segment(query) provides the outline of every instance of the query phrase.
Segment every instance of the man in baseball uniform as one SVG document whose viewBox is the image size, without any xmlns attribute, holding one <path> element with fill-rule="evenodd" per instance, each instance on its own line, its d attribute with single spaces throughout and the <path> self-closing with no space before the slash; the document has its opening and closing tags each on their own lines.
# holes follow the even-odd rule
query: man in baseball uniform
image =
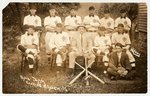
<svg viewBox="0 0 150 96">
<path fill-rule="evenodd" d="M 57 24 L 62 22 L 60 17 L 58 16 L 56 16 L 56 10 L 54 8 L 50 8 L 49 11 L 49 16 L 45 17 L 44 21 L 44 25 L 46 32 L 45 39 L 46 53 L 48 54 L 49 53 L 49 49 L 52 49 L 50 48 L 49 47 L 49 42 L 55 33 L 56 26 Z"/>
</svg>

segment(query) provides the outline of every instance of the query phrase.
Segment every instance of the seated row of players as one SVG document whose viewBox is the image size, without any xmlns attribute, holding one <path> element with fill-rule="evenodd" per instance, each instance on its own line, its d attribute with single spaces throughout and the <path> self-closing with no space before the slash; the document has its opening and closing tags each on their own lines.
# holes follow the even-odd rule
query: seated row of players
<svg viewBox="0 0 150 96">
<path fill-rule="evenodd" d="M 83 56 L 87 58 L 88 58 L 88 65 L 90 69 L 95 61 L 95 57 L 98 55 L 102 55 L 103 57 L 104 67 L 105 65 L 106 69 L 104 72 L 105 74 L 108 73 L 112 75 L 113 75 L 112 78 L 115 76 L 117 79 L 119 76 L 123 77 L 127 76 L 128 79 L 129 77 L 127 75 L 131 73 L 129 72 L 135 73 L 130 70 L 134 69 L 135 65 L 135 60 L 133 56 L 130 52 L 129 49 L 131 44 L 130 39 L 128 33 L 125 33 L 123 24 L 118 24 L 117 28 L 117 32 L 114 32 L 111 37 L 108 34 L 108 29 L 107 31 L 105 27 L 99 27 L 97 31 L 96 33 L 95 31 L 96 36 L 92 38 L 90 37 L 86 27 L 84 25 L 80 25 L 77 27 L 77 31 L 73 35 L 69 35 L 69 32 L 65 32 L 62 24 L 58 23 L 54 32 L 49 38 L 48 48 L 49 48 L 47 52 L 51 54 L 56 54 L 56 64 L 58 68 L 56 69 L 60 69 L 64 60 L 66 59 L 66 55 L 68 52 L 69 58 L 69 70 L 70 75 L 72 74 L 75 66 L 75 60 L 77 56 Z M 27 53 L 27 59 L 33 61 L 29 63 L 34 63 L 34 56 L 36 56 L 37 52 L 36 50 L 35 52 L 35 47 L 37 47 L 39 43 L 38 41 L 38 37 L 35 33 L 34 27 L 30 25 L 28 29 L 27 29 L 25 34 L 21 36 L 21 43 L 18 47 L 21 51 Z M 111 54 L 109 48 L 110 49 L 112 46 L 113 51 Z M 107 55 L 110 53 L 110 57 Z M 133 76 L 131 75 L 129 75 L 129 76 Z"/>
</svg>

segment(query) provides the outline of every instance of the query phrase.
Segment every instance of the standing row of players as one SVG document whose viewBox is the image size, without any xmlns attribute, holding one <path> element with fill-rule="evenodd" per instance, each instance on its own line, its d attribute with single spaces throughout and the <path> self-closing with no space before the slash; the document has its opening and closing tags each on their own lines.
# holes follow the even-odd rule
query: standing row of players
<svg viewBox="0 0 150 96">
<path fill-rule="evenodd" d="M 135 67 L 135 60 L 133 56 L 130 52 L 129 49 L 131 44 L 128 32 L 129 32 L 131 26 L 131 22 L 129 18 L 125 16 L 127 15 L 125 10 L 121 10 L 121 17 L 118 18 L 114 21 L 110 16 L 110 14 L 108 10 L 104 10 L 104 16 L 101 20 L 96 14 L 95 16 L 95 9 L 93 6 L 89 7 L 89 15 L 84 17 L 83 22 L 82 21 L 81 17 L 76 15 L 77 11 L 75 9 L 71 9 L 70 15 L 69 16 L 65 18 L 64 27 L 63 25 L 60 17 L 55 15 L 56 11 L 55 9 L 49 9 L 50 15 L 44 19 L 44 26 L 46 31 L 45 40 L 46 53 L 49 54 L 53 53 L 57 55 L 56 58 L 56 63 L 58 67 L 60 67 L 65 59 L 68 52 L 69 56 L 69 68 L 71 73 L 72 73 L 74 68 L 75 62 L 75 58 L 78 56 L 83 56 L 87 58 L 88 58 L 88 64 L 89 68 L 91 67 L 95 60 L 96 55 L 103 55 L 103 59 L 104 65 L 107 69 L 103 73 L 108 73 L 116 77 L 120 76 L 124 76 L 130 73 L 133 67 Z M 36 8 L 31 6 L 30 11 L 31 14 L 25 17 L 24 20 L 24 25 L 29 25 L 27 29 L 25 34 L 21 36 L 21 44 L 24 48 L 23 52 L 30 54 L 28 57 L 34 60 L 34 57 L 37 52 L 33 48 L 39 46 L 39 40 L 37 35 L 35 33 L 37 32 L 33 29 L 36 27 L 41 26 L 41 21 L 40 17 L 35 14 L 36 12 Z M 110 48 L 114 49 L 112 50 L 114 51 L 110 54 Z M 28 45 L 32 45 L 29 48 Z M 111 56 L 108 57 L 108 53 Z M 19 45 L 18 48 L 20 49 Z M 124 49 L 125 51 L 122 50 Z"/>
</svg>

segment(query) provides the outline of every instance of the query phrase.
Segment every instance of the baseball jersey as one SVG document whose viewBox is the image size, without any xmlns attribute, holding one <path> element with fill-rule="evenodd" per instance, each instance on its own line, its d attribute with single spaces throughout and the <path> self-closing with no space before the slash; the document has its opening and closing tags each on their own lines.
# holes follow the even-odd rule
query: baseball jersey
<svg viewBox="0 0 150 96">
<path fill-rule="evenodd" d="M 112 44 L 120 43 L 125 46 L 131 44 L 130 38 L 128 34 L 126 33 L 120 34 L 117 32 L 113 34 L 112 35 Z"/>
<path fill-rule="evenodd" d="M 37 35 L 36 34 L 30 35 L 29 36 L 27 32 L 21 36 L 21 44 L 24 45 L 32 45 L 33 44 L 38 45 L 39 44 L 39 40 Z"/>
<path fill-rule="evenodd" d="M 81 17 L 79 16 L 70 16 L 72 15 L 68 16 L 65 18 L 65 26 L 69 26 L 73 28 L 77 28 L 77 26 L 81 24 L 82 20 L 81 22 Z"/>
<path fill-rule="evenodd" d="M 69 36 L 68 33 L 64 32 L 60 33 L 56 33 L 52 36 L 54 37 L 51 37 L 51 39 L 49 43 L 49 48 L 53 48 L 51 49 L 56 48 L 58 49 L 63 48 L 61 47 L 68 45 L 66 44 L 70 44 Z"/>
<path fill-rule="evenodd" d="M 120 25 L 120 23 L 124 25 L 124 27 L 126 30 L 130 30 L 131 26 L 131 20 L 127 17 L 123 18 L 119 17 L 115 20 L 115 27 L 119 26 L 118 25 L 119 23 Z"/>
<path fill-rule="evenodd" d="M 32 25 L 36 27 L 37 26 L 42 26 L 41 23 L 41 18 L 39 16 L 35 15 L 35 16 L 28 15 L 24 17 L 23 25 Z"/>
<path fill-rule="evenodd" d="M 101 24 L 100 22 L 101 26 L 102 26 L 106 28 L 109 28 L 114 29 L 114 20 L 110 17 L 106 19 L 105 17 L 101 18 L 100 20 Z"/>
<path fill-rule="evenodd" d="M 44 22 L 44 26 L 47 26 L 56 27 L 56 23 L 57 24 L 62 22 L 60 17 L 56 16 L 52 17 L 51 16 L 47 16 L 46 18 L 45 16 Z"/>
<path fill-rule="evenodd" d="M 111 45 L 111 41 L 109 36 L 96 36 L 94 40 L 94 46 L 99 47 L 103 49 L 104 48 L 105 50 L 106 47 Z"/>
<path fill-rule="evenodd" d="M 97 29 L 100 25 L 100 20 L 98 16 L 96 15 L 92 15 L 94 16 L 87 15 L 89 16 L 85 16 L 83 20 L 83 23 L 87 26 L 85 27 L 89 30 L 97 30 Z"/>
</svg>

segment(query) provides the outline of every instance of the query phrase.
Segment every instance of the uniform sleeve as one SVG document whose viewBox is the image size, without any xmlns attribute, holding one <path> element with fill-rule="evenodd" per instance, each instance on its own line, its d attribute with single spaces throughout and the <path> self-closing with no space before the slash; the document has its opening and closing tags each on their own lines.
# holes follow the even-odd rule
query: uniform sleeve
<svg viewBox="0 0 150 96">
<path fill-rule="evenodd" d="M 55 40 L 54 36 L 52 37 L 51 38 L 48 45 L 50 49 L 56 48 L 56 46 L 54 42 L 55 42 Z"/>
<path fill-rule="evenodd" d="M 62 23 L 62 22 L 60 17 L 57 18 L 57 23 Z"/>
<path fill-rule="evenodd" d="M 28 25 L 28 17 L 26 15 L 24 18 L 23 25 Z"/>
<path fill-rule="evenodd" d="M 117 18 L 114 23 L 115 23 L 114 27 L 117 27 L 118 26 L 118 22 L 119 18 Z"/>
<path fill-rule="evenodd" d="M 101 18 L 100 21 L 101 26 L 103 26 L 103 18 Z"/>
<path fill-rule="evenodd" d="M 89 21 L 87 16 L 85 16 L 83 20 L 83 22 L 85 25 L 89 24 Z"/>
<path fill-rule="evenodd" d="M 70 41 L 68 33 L 66 33 L 66 44 L 70 44 Z"/>
<path fill-rule="evenodd" d="M 36 34 L 34 37 L 33 45 L 34 44 L 38 46 L 39 44 L 39 38 Z"/>
<path fill-rule="evenodd" d="M 126 44 L 131 44 L 131 42 L 130 38 L 128 34 L 126 34 L 126 38 L 127 38 Z"/>
<path fill-rule="evenodd" d="M 111 23 L 111 24 L 110 28 L 114 29 L 114 20 L 112 18 Z"/>
<path fill-rule="evenodd" d="M 100 25 L 101 21 L 100 23 L 100 19 L 97 15 L 96 17 L 99 24 Z"/>
<path fill-rule="evenodd" d="M 41 23 L 41 19 L 42 18 L 38 17 L 38 22 L 37 26 L 42 26 Z"/>
<path fill-rule="evenodd" d="M 116 43 L 115 36 L 115 34 L 113 34 L 111 39 L 111 43 L 114 44 Z"/>
<path fill-rule="evenodd" d="M 100 20 L 98 16 L 96 16 L 93 21 L 93 22 L 90 23 L 90 25 L 98 27 L 99 25 L 100 27 Z"/>
<path fill-rule="evenodd" d="M 98 39 L 98 37 L 95 37 L 94 42 L 94 46 L 97 46 L 95 47 L 99 46 Z"/>
<path fill-rule="evenodd" d="M 64 22 L 66 27 L 67 26 L 69 25 L 68 21 L 68 17 L 66 17 Z"/>
<path fill-rule="evenodd" d="M 78 22 L 76 23 L 80 24 L 82 23 L 82 22 L 80 15 L 78 18 Z"/>
<path fill-rule="evenodd" d="M 25 39 L 23 34 L 21 37 L 21 44 L 24 45 L 25 45 Z"/>
<path fill-rule="evenodd" d="M 107 41 L 108 39 L 107 45 L 111 46 L 111 41 L 109 36 L 107 36 Z"/>
<path fill-rule="evenodd" d="M 44 20 L 44 26 L 50 25 L 48 23 L 48 21 L 49 21 L 46 17 Z"/>
<path fill-rule="evenodd" d="M 129 27 L 131 27 L 131 21 L 128 17 L 127 22 Z"/>
</svg>

